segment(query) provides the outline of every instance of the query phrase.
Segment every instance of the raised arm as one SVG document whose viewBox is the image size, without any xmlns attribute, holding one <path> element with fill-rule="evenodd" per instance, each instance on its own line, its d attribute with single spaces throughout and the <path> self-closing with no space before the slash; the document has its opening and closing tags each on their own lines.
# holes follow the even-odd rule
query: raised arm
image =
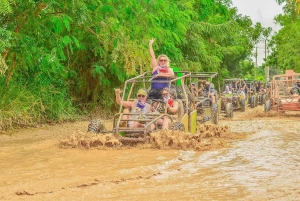
<svg viewBox="0 0 300 201">
<path fill-rule="evenodd" d="M 156 71 L 158 67 L 158 65 L 155 55 L 153 48 L 153 44 L 155 40 L 156 39 L 151 39 L 149 42 L 149 53 L 150 51 L 151 60 L 152 72 Z"/>
<path fill-rule="evenodd" d="M 121 95 L 120 97 L 121 90 L 119 89 L 115 89 L 116 100 L 117 104 L 121 105 L 126 108 L 130 108 L 128 107 L 132 108 L 134 103 L 130 101 L 122 101 L 121 99 Z"/>
<path fill-rule="evenodd" d="M 242 88 L 241 89 L 241 90 L 245 90 L 246 88 L 246 84 L 243 80 L 243 84 L 244 84 Z"/>
<path fill-rule="evenodd" d="M 236 80 L 235 85 L 236 90 L 238 88 L 237 85 L 239 81 L 237 81 Z"/>
</svg>

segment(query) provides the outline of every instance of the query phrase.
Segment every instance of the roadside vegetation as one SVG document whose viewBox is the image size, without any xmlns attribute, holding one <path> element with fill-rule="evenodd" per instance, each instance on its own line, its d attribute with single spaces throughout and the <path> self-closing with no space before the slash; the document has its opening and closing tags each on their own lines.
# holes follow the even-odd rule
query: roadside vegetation
<svg viewBox="0 0 300 201">
<path fill-rule="evenodd" d="M 1 0 L 0 5 L 0 85 L 0 131 L 18 127 L 77 120 L 101 108 L 108 114 L 116 109 L 114 98 L 114 88 L 121 87 L 126 79 L 151 69 L 148 48 L 149 39 L 156 38 L 155 52 L 167 54 L 172 60 L 171 67 L 177 67 L 182 70 L 219 72 L 221 78 L 242 77 L 264 79 L 264 71 L 262 67 L 255 70 L 254 63 L 250 57 L 253 56 L 253 49 L 261 40 L 263 36 L 269 37 L 271 32 L 268 28 L 262 27 L 260 23 L 254 24 L 249 17 L 238 14 L 238 9 L 231 7 L 231 0 L 90 0 L 65 1 L 57 0 Z M 278 68 L 283 68 L 283 52 L 292 56 L 298 51 L 294 48 L 289 53 L 276 47 L 267 62 Z M 283 36 L 280 31 L 273 41 L 275 45 L 281 43 Z M 276 19 L 281 22 L 284 17 L 286 23 L 291 16 L 286 13 Z M 288 29 L 286 24 L 282 24 L 283 30 Z M 293 40 L 297 41 L 296 36 L 292 36 Z M 294 29 L 300 26 L 294 24 Z M 290 58 L 291 62 L 297 60 Z"/>
</svg>

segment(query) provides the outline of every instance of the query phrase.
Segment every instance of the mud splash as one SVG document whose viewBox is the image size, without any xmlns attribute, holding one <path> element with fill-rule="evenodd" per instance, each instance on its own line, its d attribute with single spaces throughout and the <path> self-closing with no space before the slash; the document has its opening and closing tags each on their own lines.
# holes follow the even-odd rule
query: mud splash
<svg viewBox="0 0 300 201">
<path fill-rule="evenodd" d="M 149 142 L 144 144 L 123 144 L 112 134 L 94 134 L 81 132 L 73 133 L 67 138 L 61 141 L 59 145 L 60 148 L 78 148 L 89 149 L 93 148 L 102 149 L 108 149 L 112 148 L 117 149 L 124 149 L 128 148 L 135 147 L 143 149 L 161 149 L 190 150 L 199 151 L 208 150 L 219 147 L 224 147 L 229 139 L 234 139 L 241 138 L 241 134 L 231 132 L 227 126 L 217 126 L 213 124 L 197 124 L 197 134 L 186 133 L 181 131 L 177 131 L 163 130 L 151 133 L 149 137 Z"/>
<path fill-rule="evenodd" d="M 78 133 L 72 133 L 69 137 L 65 139 L 60 141 L 59 146 L 61 148 L 82 148 L 89 149 L 94 147 L 103 148 L 119 147 L 123 146 L 121 142 L 115 138 L 112 134 L 95 134 L 80 132 L 76 132 Z"/>
</svg>

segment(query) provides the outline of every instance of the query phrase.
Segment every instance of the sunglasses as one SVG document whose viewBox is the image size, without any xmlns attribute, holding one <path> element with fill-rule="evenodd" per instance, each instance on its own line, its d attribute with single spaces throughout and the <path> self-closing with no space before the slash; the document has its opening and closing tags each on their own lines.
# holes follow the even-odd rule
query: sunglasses
<svg viewBox="0 0 300 201">
<path fill-rule="evenodd" d="M 158 61 L 162 62 L 167 62 L 167 60 L 166 60 L 161 59 L 161 60 Z"/>
<path fill-rule="evenodd" d="M 140 97 L 145 98 L 145 95 L 138 95 L 139 99 Z"/>
</svg>

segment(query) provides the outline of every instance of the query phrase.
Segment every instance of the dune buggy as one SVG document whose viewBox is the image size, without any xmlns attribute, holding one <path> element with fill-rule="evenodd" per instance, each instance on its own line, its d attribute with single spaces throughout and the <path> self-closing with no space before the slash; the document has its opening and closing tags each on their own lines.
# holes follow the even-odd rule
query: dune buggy
<svg viewBox="0 0 300 201">
<path fill-rule="evenodd" d="M 264 105 L 264 111 L 267 112 L 271 110 L 278 111 L 299 111 L 300 109 L 300 96 L 298 93 L 294 93 L 293 89 L 296 84 L 296 82 L 300 77 L 300 73 L 295 73 L 294 70 L 286 70 L 286 74 L 277 75 L 273 76 L 270 87 L 270 96 L 269 100 L 266 101 Z"/>
<path fill-rule="evenodd" d="M 235 78 L 231 79 L 224 79 L 223 82 L 223 86 L 225 90 L 226 86 L 229 88 L 230 93 L 229 93 L 224 90 L 221 94 L 221 112 L 225 113 L 226 117 L 231 118 L 233 117 L 233 111 L 236 110 L 240 110 L 244 112 L 246 107 L 245 102 L 246 104 L 246 97 L 244 91 L 241 90 L 242 82 L 242 80 L 240 79 Z"/>
<path fill-rule="evenodd" d="M 219 84 L 219 80 L 218 73 L 212 72 L 191 72 L 189 84 L 189 88 L 193 97 L 193 101 L 191 105 L 192 109 L 197 109 L 197 121 L 203 123 L 210 120 L 214 124 L 218 124 L 221 104 L 221 99 L 220 101 L 218 91 L 214 84 L 215 83 L 219 89 L 220 85 Z"/>
<path fill-rule="evenodd" d="M 257 97 L 258 95 L 258 104 L 261 105 L 265 104 L 265 102 L 269 99 L 269 95 L 270 89 L 268 88 L 266 83 L 264 82 L 259 81 L 258 84 Z"/>
<path fill-rule="evenodd" d="M 156 122 L 160 119 L 166 116 L 170 118 L 172 123 L 169 127 L 170 130 L 179 130 L 187 132 L 196 133 L 196 111 L 189 111 L 189 104 L 190 102 L 186 91 L 187 87 L 185 87 L 185 80 L 190 76 L 190 72 L 175 72 L 175 77 L 166 81 L 154 81 L 151 72 L 147 72 L 125 81 L 122 97 L 121 96 L 122 101 L 132 101 L 136 100 L 138 89 L 142 88 L 147 89 L 149 94 L 151 82 L 158 82 L 160 83 L 165 82 L 169 83 L 169 89 L 174 88 L 177 92 L 177 100 L 179 104 L 179 109 L 176 115 L 171 115 L 167 113 L 167 108 L 163 106 L 166 103 L 161 99 L 153 99 L 146 101 L 152 105 L 156 104 L 156 111 L 154 112 L 145 114 L 125 112 L 123 106 L 120 104 L 119 112 L 114 115 L 113 124 L 113 130 L 106 130 L 101 120 L 92 120 L 88 127 L 88 132 L 101 133 L 113 133 L 117 139 L 123 143 L 132 143 L 147 142 L 151 132 L 156 131 L 160 129 Z M 132 119 L 137 120 L 144 125 L 144 127 L 134 128 L 129 128 L 127 123 Z M 151 124 L 155 124 L 155 129 L 151 131 Z M 124 118 L 124 116 L 128 116 L 130 118 Z M 138 119 L 134 118 L 138 115 Z M 157 108 L 161 108 L 158 111 Z"/>
<path fill-rule="evenodd" d="M 246 86 L 246 90 L 245 91 L 246 95 L 246 99 L 248 103 L 248 107 L 249 106 L 252 108 L 256 107 L 258 105 L 258 101 L 257 86 L 258 82 L 254 80 L 250 81 L 251 80 L 246 80 L 242 81 L 243 85 L 245 82 Z"/>
</svg>

